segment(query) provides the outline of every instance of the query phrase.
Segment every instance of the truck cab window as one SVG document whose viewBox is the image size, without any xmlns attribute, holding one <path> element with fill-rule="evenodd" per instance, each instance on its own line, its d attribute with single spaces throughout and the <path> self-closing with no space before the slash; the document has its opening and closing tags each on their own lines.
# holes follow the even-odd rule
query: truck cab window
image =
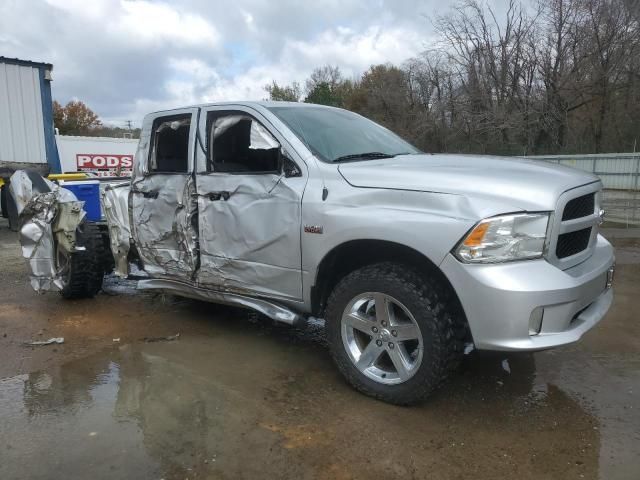
<svg viewBox="0 0 640 480">
<path fill-rule="evenodd" d="M 159 118 L 154 121 L 152 133 L 152 148 L 150 158 L 150 172 L 176 173 L 188 173 L 188 161 L 189 139 L 191 114 Z"/>
<path fill-rule="evenodd" d="M 266 128 L 251 116 L 240 112 L 220 114 L 220 112 L 210 112 L 207 122 L 207 129 L 208 171 L 212 171 L 232 173 L 276 173 L 279 169 L 279 154 L 280 144 Z"/>
</svg>

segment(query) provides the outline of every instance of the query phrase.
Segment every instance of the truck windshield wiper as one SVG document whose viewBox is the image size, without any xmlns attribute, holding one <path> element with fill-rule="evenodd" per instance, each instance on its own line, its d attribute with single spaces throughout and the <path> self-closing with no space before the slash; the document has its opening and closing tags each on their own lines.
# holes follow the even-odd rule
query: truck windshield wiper
<svg viewBox="0 0 640 480">
<path fill-rule="evenodd" d="M 379 152 L 365 152 L 363 153 L 351 154 L 338 157 L 333 160 L 333 162 L 343 162 L 364 159 L 372 159 L 387 158 L 391 158 L 396 156 L 395 154 L 391 154 Z"/>
</svg>

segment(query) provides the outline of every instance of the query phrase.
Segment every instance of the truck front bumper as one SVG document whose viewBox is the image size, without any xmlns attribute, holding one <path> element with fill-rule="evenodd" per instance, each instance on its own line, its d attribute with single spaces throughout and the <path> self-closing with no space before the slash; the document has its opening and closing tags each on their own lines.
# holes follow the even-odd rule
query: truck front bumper
<svg viewBox="0 0 640 480">
<path fill-rule="evenodd" d="M 441 268 L 458 294 L 467 318 L 476 348 L 484 350 L 531 351 L 546 349 L 574 342 L 601 320 L 611 306 L 613 295 L 610 285 L 613 273 L 614 251 L 609 242 L 599 235 L 593 255 L 582 263 L 566 270 L 561 270 L 543 259 L 496 264 L 475 265 L 461 263 L 450 253 L 441 264 Z"/>
</svg>

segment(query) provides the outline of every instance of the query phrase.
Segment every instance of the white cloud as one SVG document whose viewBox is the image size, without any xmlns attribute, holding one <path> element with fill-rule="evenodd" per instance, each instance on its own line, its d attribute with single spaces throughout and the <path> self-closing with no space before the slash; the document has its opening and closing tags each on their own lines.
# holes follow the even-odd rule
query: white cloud
<svg viewBox="0 0 640 480">
<path fill-rule="evenodd" d="M 121 1 L 122 15 L 114 29 L 115 33 L 128 37 L 132 37 L 150 44 L 157 43 L 159 39 L 177 42 L 189 45 L 205 45 L 214 46 L 219 42 L 220 38 L 218 33 L 214 27 L 199 15 L 188 13 L 182 13 L 168 4 L 155 3 L 140 0 L 136 1 Z"/>
<path fill-rule="evenodd" d="M 182 0 L 178 1 L 130 0 L 38 0 L 31 2 L 0 0 L 0 51 L 4 55 L 54 63 L 53 97 L 63 102 L 75 97 L 84 101 L 106 120 L 121 121 L 132 118 L 137 124 L 146 112 L 188 104 L 222 100 L 261 99 L 266 96 L 264 86 L 274 80 L 280 83 L 303 82 L 313 69 L 326 64 L 338 65 L 346 77 L 359 75 L 373 64 L 390 62 L 399 64 L 423 50 L 430 23 L 422 16 L 438 5 L 435 0 L 318 0 L 312 3 L 295 0 Z"/>
<path fill-rule="evenodd" d="M 220 36 L 215 27 L 200 15 L 188 12 L 184 13 L 169 4 L 142 0 L 93 0 L 89 3 L 85 0 L 45 0 L 48 4 L 64 12 L 85 22 L 91 22 L 95 24 L 95 30 L 97 35 L 107 34 L 117 43 L 127 42 L 142 43 L 152 46 L 165 41 L 176 42 L 181 45 L 215 45 L 220 41 Z"/>
</svg>

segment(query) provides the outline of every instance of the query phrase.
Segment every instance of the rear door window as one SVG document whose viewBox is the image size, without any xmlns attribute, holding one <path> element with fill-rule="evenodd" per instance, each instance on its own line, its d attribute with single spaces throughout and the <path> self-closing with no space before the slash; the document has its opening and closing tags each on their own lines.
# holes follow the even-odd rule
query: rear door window
<svg viewBox="0 0 640 480">
<path fill-rule="evenodd" d="M 187 173 L 189 170 L 189 146 L 191 119 L 191 114 L 183 114 L 166 117 L 159 117 L 154 121 L 152 131 L 152 147 L 150 151 L 149 166 L 149 171 L 156 173 Z"/>
</svg>

